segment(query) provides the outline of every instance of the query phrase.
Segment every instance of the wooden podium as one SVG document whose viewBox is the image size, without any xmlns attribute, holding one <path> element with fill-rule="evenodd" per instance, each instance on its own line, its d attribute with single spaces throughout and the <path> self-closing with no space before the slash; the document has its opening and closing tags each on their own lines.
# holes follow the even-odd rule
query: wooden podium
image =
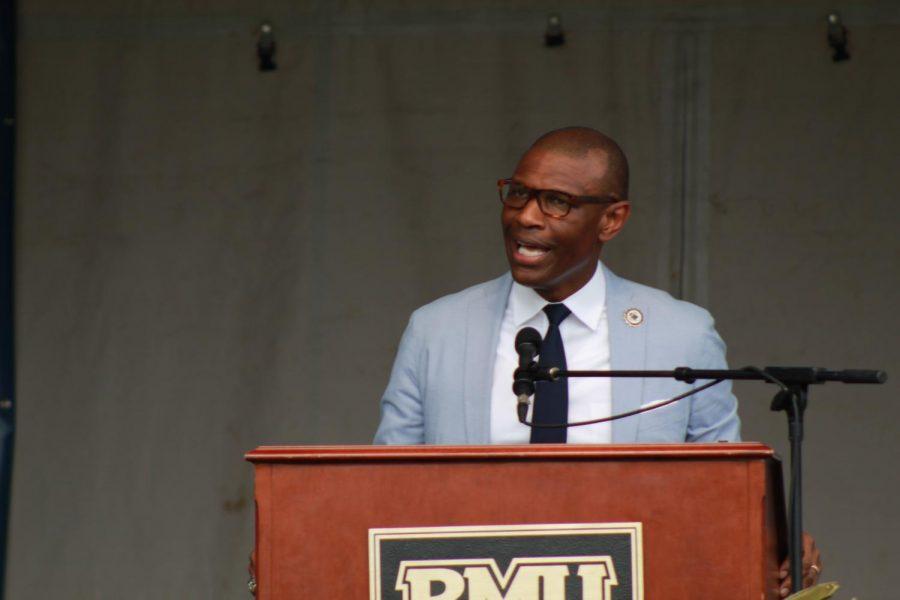
<svg viewBox="0 0 900 600">
<path fill-rule="evenodd" d="M 756 443 L 586 446 L 582 445 L 362 447 L 260 447 L 245 456 L 255 467 L 257 597 L 261 599 L 330 598 L 349 600 L 373 598 L 416 598 L 468 599 L 467 593 L 457 594 L 446 584 L 431 587 L 431 594 L 400 592 L 395 574 L 375 586 L 373 572 L 380 570 L 372 551 L 379 532 L 393 528 L 457 528 L 462 530 L 526 524 L 532 532 L 556 523 L 591 529 L 583 524 L 626 524 L 638 548 L 633 547 L 627 595 L 621 585 L 588 593 L 586 575 L 583 593 L 542 593 L 544 599 L 603 598 L 750 600 L 777 598 L 777 565 L 786 554 L 784 501 L 780 461 L 769 447 Z M 508 566 L 500 565 L 493 580 L 499 592 L 489 597 L 506 598 L 501 577 Z M 404 570 L 424 563 L 415 559 L 436 557 L 405 556 Z M 474 589 L 473 573 L 457 569 L 469 578 L 466 589 Z M 578 547 L 562 553 L 578 555 Z"/>
</svg>

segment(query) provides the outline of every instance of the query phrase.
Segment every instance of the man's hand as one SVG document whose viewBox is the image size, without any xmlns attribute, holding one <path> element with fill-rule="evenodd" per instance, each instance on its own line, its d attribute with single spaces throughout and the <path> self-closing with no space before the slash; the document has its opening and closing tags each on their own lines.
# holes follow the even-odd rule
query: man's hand
<svg viewBox="0 0 900 600">
<path fill-rule="evenodd" d="M 815 584 L 818 580 L 822 570 L 822 566 L 820 553 L 816 546 L 814 538 L 806 532 L 802 533 L 802 562 L 803 566 L 802 577 L 802 584 L 804 589 Z M 780 583 L 780 593 L 782 597 L 787 597 L 791 592 L 790 563 L 789 558 L 786 558 L 780 568 L 779 576 L 781 580 Z"/>
<path fill-rule="evenodd" d="M 256 596 L 257 585 L 256 574 L 256 554 L 255 549 L 251 553 L 249 558 L 248 573 L 249 571 L 248 590 L 252 596 Z"/>
</svg>

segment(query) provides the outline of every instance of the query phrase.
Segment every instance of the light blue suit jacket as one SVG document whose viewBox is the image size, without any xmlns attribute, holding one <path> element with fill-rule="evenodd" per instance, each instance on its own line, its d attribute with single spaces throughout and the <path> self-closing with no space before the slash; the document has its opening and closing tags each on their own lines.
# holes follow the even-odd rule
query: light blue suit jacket
<svg viewBox="0 0 900 600">
<path fill-rule="evenodd" d="M 381 402 L 381 421 L 375 437 L 375 444 L 489 444 L 492 377 L 500 327 L 513 280 L 508 273 L 496 279 L 437 300 L 413 312 L 402 338 L 389 383 Z M 715 330 L 713 320 L 706 310 L 673 298 L 665 292 L 620 278 L 604 267 L 612 369 L 672 369 L 681 365 L 697 368 L 726 368 L 724 343 Z M 738 441 L 740 428 L 736 401 L 729 382 L 723 382 L 705 391 L 665 407 L 612 422 L 612 443 L 645 443 Z M 650 402 L 673 397 L 693 387 L 670 379 L 616 378 L 612 380 L 612 405 L 614 414 L 630 411 Z M 641 311 L 644 321 L 635 327 L 627 324 L 623 316 L 632 307 Z M 515 411 L 515 399 L 510 390 L 509 411 Z"/>
</svg>

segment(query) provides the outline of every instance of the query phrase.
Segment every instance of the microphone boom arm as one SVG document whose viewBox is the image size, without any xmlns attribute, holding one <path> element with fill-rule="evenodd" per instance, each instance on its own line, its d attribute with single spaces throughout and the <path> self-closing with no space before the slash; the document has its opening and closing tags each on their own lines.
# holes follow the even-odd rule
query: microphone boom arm
<svg viewBox="0 0 900 600">
<path fill-rule="evenodd" d="M 849 384 L 884 384 L 888 374 L 882 370 L 832 370 L 815 367 L 746 367 L 738 370 L 718 369 L 694 369 L 687 367 L 678 367 L 673 370 L 612 370 L 600 371 L 559 369 L 555 367 L 541 369 L 533 362 L 527 367 L 521 366 L 516 371 L 516 384 L 521 379 L 528 380 L 533 394 L 535 380 L 556 381 L 563 378 L 580 377 L 669 378 L 691 384 L 699 380 L 711 380 L 671 399 L 654 403 L 629 412 L 589 421 L 557 424 L 536 424 L 527 422 L 528 397 L 520 393 L 517 406 L 519 421 L 531 427 L 565 427 L 586 425 L 624 418 L 664 406 L 700 392 L 725 380 L 756 380 L 776 384 L 779 388 L 771 404 L 772 411 L 785 411 L 788 419 L 791 457 L 789 550 L 792 586 L 795 591 L 802 589 L 802 460 L 803 416 L 807 406 L 809 385 L 837 382 Z"/>
</svg>

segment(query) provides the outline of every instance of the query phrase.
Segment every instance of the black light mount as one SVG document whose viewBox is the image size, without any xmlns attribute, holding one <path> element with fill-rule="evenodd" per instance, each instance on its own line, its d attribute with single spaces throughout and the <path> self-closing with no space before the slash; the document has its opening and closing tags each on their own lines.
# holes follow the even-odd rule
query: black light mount
<svg viewBox="0 0 900 600">
<path fill-rule="evenodd" d="M 847 48 L 848 42 L 848 30 L 844 25 L 840 14 L 836 12 L 831 12 L 827 18 L 827 41 L 832 51 L 832 59 L 835 63 L 851 59 Z"/>
<path fill-rule="evenodd" d="M 258 67 L 261 72 L 275 71 L 277 67 L 274 58 L 276 51 L 276 47 L 273 24 L 269 21 L 263 21 L 259 26 L 257 33 L 257 42 L 256 46 L 258 61 Z"/>
<path fill-rule="evenodd" d="M 557 13 L 552 13 L 548 15 L 547 26 L 545 33 L 544 40 L 545 46 L 550 47 L 564 46 L 565 38 L 561 23 L 561 16 Z"/>
</svg>

